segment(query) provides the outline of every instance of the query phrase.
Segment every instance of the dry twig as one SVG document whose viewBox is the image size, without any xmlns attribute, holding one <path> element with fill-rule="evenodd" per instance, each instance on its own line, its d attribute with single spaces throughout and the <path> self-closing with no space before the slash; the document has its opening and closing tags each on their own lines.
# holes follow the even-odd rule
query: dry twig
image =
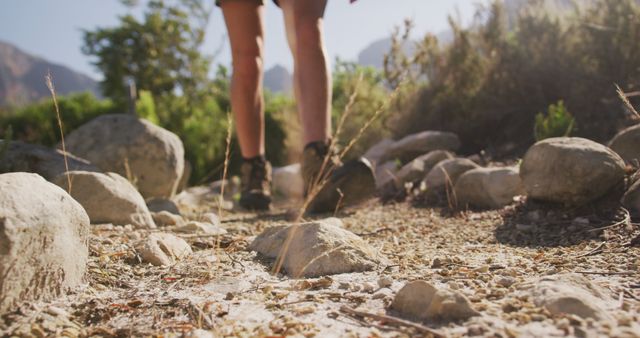
<svg viewBox="0 0 640 338">
<path fill-rule="evenodd" d="M 340 309 L 341 312 L 354 316 L 374 319 L 382 322 L 389 325 L 398 327 L 407 327 L 415 329 L 423 333 L 432 335 L 433 337 L 444 338 L 445 336 L 444 334 L 436 330 L 423 325 L 391 316 L 374 314 L 366 312 L 353 309 L 347 306 L 342 306 Z"/>
</svg>

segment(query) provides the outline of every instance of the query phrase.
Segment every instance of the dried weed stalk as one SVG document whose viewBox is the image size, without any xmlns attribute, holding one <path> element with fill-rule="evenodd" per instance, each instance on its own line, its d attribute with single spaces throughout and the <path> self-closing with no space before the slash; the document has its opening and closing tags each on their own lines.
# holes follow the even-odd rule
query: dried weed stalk
<svg viewBox="0 0 640 338">
<path fill-rule="evenodd" d="M 71 194 L 72 184 L 69 171 L 68 159 L 64 137 L 64 133 L 63 124 L 60 113 L 56 94 L 52 76 L 49 71 L 45 78 L 45 82 L 51 94 L 53 101 L 60 133 L 65 169 L 65 171 L 68 183 L 68 193 Z"/>
</svg>

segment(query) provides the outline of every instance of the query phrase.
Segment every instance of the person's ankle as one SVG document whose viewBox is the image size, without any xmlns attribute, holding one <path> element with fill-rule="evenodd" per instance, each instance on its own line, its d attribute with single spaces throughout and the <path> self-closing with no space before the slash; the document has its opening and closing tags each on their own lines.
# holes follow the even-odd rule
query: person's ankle
<svg viewBox="0 0 640 338">
<path fill-rule="evenodd" d="M 263 163 L 267 162 L 266 157 L 263 153 L 262 155 L 258 155 L 253 157 L 248 158 L 243 156 L 243 161 L 247 163 Z"/>
</svg>

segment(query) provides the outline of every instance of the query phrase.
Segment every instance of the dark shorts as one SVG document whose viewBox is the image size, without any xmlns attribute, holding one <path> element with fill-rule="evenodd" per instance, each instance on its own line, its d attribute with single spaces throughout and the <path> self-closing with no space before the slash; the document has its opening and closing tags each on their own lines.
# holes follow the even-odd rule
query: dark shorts
<svg viewBox="0 0 640 338">
<path fill-rule="evenodd" d="M 216 0 L 216 5 L 219 6 L 220 6 L 220 3 L 224 0 Z M 255 1 L 260 3 L 264 5 L 264 0 L 255 0 Z M 274 3 L 278 6 L 279 6 L 278 1 L 279 0 L 273 0 Z"/>
</svg>

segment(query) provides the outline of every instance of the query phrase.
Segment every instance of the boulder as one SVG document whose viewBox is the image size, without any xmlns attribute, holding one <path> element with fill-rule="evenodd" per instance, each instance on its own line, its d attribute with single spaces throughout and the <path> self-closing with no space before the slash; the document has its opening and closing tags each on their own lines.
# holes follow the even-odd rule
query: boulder
<svg viewBox="0 0 640 338">
<path fill-rule="evenodd" d="M 640 211 L 640 180 L 632 185 L 627 191 L 624 196 L 622 202 L 626 208 L 631 210 Z"/>
<path fill-rule="evenodd" d="M 381 162 L 398 159 L 405 164 L 419 156 L 430 152 L 434 150 L 446 150 L 454 152 L 458 150 L 461 144 L 459 137 L 455 133 L 436 131 L 426 131 L 409 135 L 396 142 L 391 145 L 380 159 Z"/>
<path fill-rule="evenodd" d="M 525 194 L 524 187 L 519 175 L 519 169 L 515 167 L 507 168 L 479 168 L 468 171 L 459 177 L 455 186 L 455 193 L 457 200 L 459 206 L 466 207 L 471 206 L 479 208 L 494 209 L 501 208 L 512 203 L 514 197 Z"/>
<path fill-rule="evenodd" d="M 377 143 L 367 150 L 363 157 L 370 161 L 370 162 L 375 168 L 379 164 L 381 160 L 385 155 L 389 149 L 395 142 L 391 139 L 385 138 Z"/>
<path fill-rule="evenodd" d="M 171 234 L 165 233 L 152 233 L 142 242 L 137 246 L 137 250 L 144 261 L 157 266 L 164 266 L 171 265 L 191 255 L 192 254 L 192 250 L 188 243 L 184 240 Z"/>
<path fill-rule="evenodd" d="M 624 181 L 625 173 L 625 163 L 615 152 L 605 146 L 583 138 L 576 138 L 562 137 L 548 139 L 537 143 L 528 150 L 521 165 L 520 174 L 527 193 L 530 198 L 543 201 L 559 203 L 569 206 L 580 206 L 598 199 Z"/>
<path fill-rule="evenodd" d="M 46 181 L 40 175 L 25 173 L 0 174 L 0 314 L 11 310 L 21 301 L 49 300 L 77 286 L 82 282 L 88 258 L 89 218 L 82 206 L 63 190 L 57 186 Z"/>
<path fill-rule="evenodd" d="M 547 276 L 533 280 L 529 283 L 525 284 L 524 289 L 527 294 L 531 296 L 536 306 L 545 307 L 552 315 L 572 314 L 585 319 L 590 318 L 597 320 L 612 320 L 607 309 L 616 307 L 616 303 L 605 289 L 593 283 L 588 279 L 581 275 L 573 273 L 566 273 L 552 276 Z"/>
<path fill-rule="evenodd" d="M 93 224 L 103 224 L 110 223 L 116 225 L 126 225 L 130 224 L 138 228 L 155 228 L 156 226 L 148 209 L 142 197 L 131 183 L 121 176 L 115 173 L 101 173 L 77 171 L 68 172 L 71 180 L 71 190 L 68 186 L 67 174 L 60 175 L 53 182 L 70 192 L 71 196 L 83 206 Z"/>
<path fill-rule="evenodd" d="M 291 226 L 276 226 L 267 229 L 250 244 L 249 249 L 257 252 L 266 258 L 277 259 L 281 254 L 288 237 L 290 241 L 282 262 L 282 266 L 288 275 L 295 278 L 311 278 L 329 275 L 354 272 L 372 271 L 383 259 L 375 249 L 362 239 L 354 234 L 342 228 L 341 220 L 331 219 Z"/>
<path fill-rule="evenodd" d="M 184 169 L 177 188 L 176 193 L 178 193 L 185 190 L 189 185 L 189 181 L 190 181 L 193 170 L 193 168 L 190 162 L 185 159 L 184 164 Z"/>
<path fill-rule="evenodd" d="M 175 194 L 184 170 L 184 150 L 181 140 L 174 134 L 143 119 L 138 118 L 132 115 L 121 114 L 103 115 L 85 124 L 65 137 L 68 151 L 88 160 L 105 172 L 115 172 L 133 181 L 145 199 L 156 197 L 170 198 Z"/>
<path fill-rule="evenodd" d="M 640 124 L 633 126 L 626 129 L 617 134 L 611 141 L 608 146 L 619 155 L 624 160 L 629 163 L 631 163 L 635 160 L 640 160 Z"/>
<path fill-rule="evenodd" d="M 13 172 L 23 172 L 36 173 L 50 181 L 66 171 L 64 156 L 62 151 L 38 145 L 33 145 L 18 141 L 13 141 L 9 143 L 4 152 L 5 142 L 0 140 L 0 173 Z M 77 170 L 99 172 L 100 170 L 85 160 L 77 157 L 67 152 L 67 159 L 69 170 Z"/>
<path fill-rule="evenodd" d="M 391 309 L 403 317 L 415 321 L 448 321 L 465 320 L 471 317 L 480 315 L 477 311 L 473 309 L 468 299 L 460 293 L 450 290 L 439 290 L 427 282 L 423 281 L 416 281 L 408 283 L 398 292 L 391 305 Z"/>
<path fill-rule="evenodd" d="M 401 168 L 395 175 L 394 183 L 397 188 L 402 188 L 405 183 L 422 180 L 433 168 L 437 164 L 445 160 L 454 158 L 453 154 L 447 151 L 441 150 L 436 150 L 418 157 Z"/>
<path fill-rule="evenodd" d="M 477 164 L 470 160 L 462 158 L 453 158 L 455 159 L 450 159 L 439 162 L 427 175 L 424 180 L 427 190 L 428 191 L 435 192 L 444 190 L 448 185 L 452 190 L 459 177 L 467 171 L 479 168 Z"/>
<path fill-rule="evenodd" d="M 283 167 L 274 169 L 272 175 L 272 187 L 274 192 L 288 199 L 302 199 L 304 191 L 304 183 L 301 172 L 301 167 L 299 163 Z"/>
</svg>

